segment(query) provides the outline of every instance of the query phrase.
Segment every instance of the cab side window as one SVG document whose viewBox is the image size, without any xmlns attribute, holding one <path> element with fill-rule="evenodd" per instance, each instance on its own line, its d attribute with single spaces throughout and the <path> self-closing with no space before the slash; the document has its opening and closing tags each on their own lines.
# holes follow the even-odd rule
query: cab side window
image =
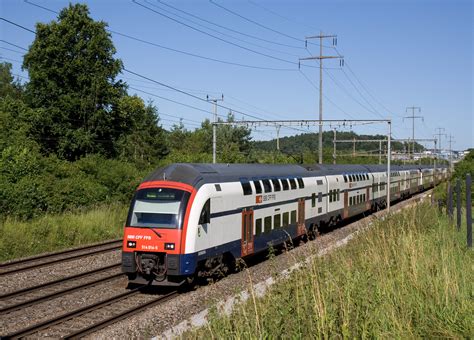
<svg viewBox="0 0 474 340">
<path fill-rule="evenodd" d="M 205 224 L 210 223 L 210 199 L 208 199 L 204 205 L 200 215 L 199 222 L 198 224 Z"/>
</svg>

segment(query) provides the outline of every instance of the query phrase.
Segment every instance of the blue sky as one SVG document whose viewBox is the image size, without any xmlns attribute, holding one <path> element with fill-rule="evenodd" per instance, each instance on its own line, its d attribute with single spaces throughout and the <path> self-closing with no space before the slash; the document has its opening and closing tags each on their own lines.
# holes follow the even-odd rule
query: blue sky
<svg viewBox="0 0 474 340">
<path fill-rule="evenodd" d="M 235 114 L 237 119 L 254 119 L 247 115 L 268 119 L 318 119 L 319 69 L 316 61 L 307 61 L 298 71 L 298 58 L 319 54 L 319 46 L 309 44 L 305 50 L 305 37 L 323 32 L 338 35 L 337 51 L 332 48 L 332 38 L 325 41 L 324 55 L 336 55 L 338 51 L 346 60 L 341 70 L 338 60 L 324 61 L 323 86 L 325 97 L 323 103 L 325 119 L 375 119 L 390 117 L 393 121 L 394 138 L 411 138 L 411 121 L 405 119 L 407 106 L 420 106 L 424 121 L 416 120 L 415 138 L 433 138 L 436 127 L 443 127 L 456 141 L 452 148 L 463 149 L 474 146 L 473 95 L 473 2 L 452 0 L 438 1 L 354 1 L 289 1 L 249 0 L 231 1 L 217 0 L 213 2 L 271 29 L 266 29 L 230 13 L 206 0 L 163 2 L 198 17 L 241 33 L 232 32 L 174 10 L 155 0 L 139 0 L 141 4 L 222 39 L 266 55 L 261 55 L 211 37 L 157 14 L 130 1 L 95 0 L 86 2 L 94 19 L 107 21 L 110 29 L 167 47 L 225 61 L 280 70 L 262 70 L 224 64 L 188 56 L 112 34 L 118 57 L 122 59 L 126 68 L 147 77 L 176 87 L 202 98 L 224 94 L 223 104 L 241 112 Z M 123 76 L 133 89 L 129 91 L 157 104 L 164 127 L 170 127 L 182 117 L 185 125 L 191 129 L 205 118 L 211 118 L 212 106 L 125 72 Z M 0 16 L 34 30 L 35 22 L 49 22 L 55 18 L 55 14 L 21 1 L 0 0 Z M 35 35 L 0 20 L 0 39 L 28 48 Z M 12 62 L 15 74 L 27 76 L 21 69 L 22 56 L 19 49 L 0 41 L 0 60 Z M 258 127 L 253 133 L 254 139 L 271 139 L 276 133 L 273 127 Z M 58 11 L 69 1 L 56 0 L 52 1 L 30 0 L 36 4 Z M 358 133 L 387 133 L 384 125 L 351 127 Z M 297 129 L 282 129 L 281 135 L 289 135 L 317 129 L 304 127 Z M 208 111 L 200 111 L 152 96 L 156 95 Z M 218 113 L 225 116 L 229 110 L 221 108 Z M 350 127 L 339 127 L 339 131 L 349 131 Z M 447 147 L 447 140 L 443 137 L 442 147 Z M 164 10 L 177 14 L 183 18 L 171 15 Z"/>
</svg>

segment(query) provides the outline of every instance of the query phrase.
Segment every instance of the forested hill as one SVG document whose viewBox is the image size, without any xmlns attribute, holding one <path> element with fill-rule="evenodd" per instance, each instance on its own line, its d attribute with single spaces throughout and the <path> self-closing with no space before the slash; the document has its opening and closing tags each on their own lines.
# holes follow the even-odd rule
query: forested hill
<svg viewBox="0 0 474 340">
<path fill-rule="evenodd" d="M 295 154 L 310 150 L 317 150 L 318 146 L 318 133 L 308 133 L 306 134 L 302 134 L 280 138 L 280 148 L 284 153 Z M 336 136 L 337 140 L 350 140 L 354 139 L 359 140 L 373 140 L 386 139 L 387 135 L 360 135 L 354 132 L 339 132 L 338 130 Z M 255 149 L 263 151 L 271 151 L 276 149 L 276 139 L 267 141 L 255 141 L 254 144 Z M 369 151 L 378 150 L 379 144 L 375 142 L 358 142 L 356 145 L 356 151 Z M 323 132 L 323 148 L 333 148 L 333 141 L 334 135 L 333 131 Z M 353 143 L 337 143 L 337 151 L 352 151 L 353 147 Z M 403 151 L 403 143 L 397 142 L 392 142 L 392 149 L 395 151 Z M 417 143 L 415 143 L 415 151 L 424 150 L 423 146 Z"/>
</svg>

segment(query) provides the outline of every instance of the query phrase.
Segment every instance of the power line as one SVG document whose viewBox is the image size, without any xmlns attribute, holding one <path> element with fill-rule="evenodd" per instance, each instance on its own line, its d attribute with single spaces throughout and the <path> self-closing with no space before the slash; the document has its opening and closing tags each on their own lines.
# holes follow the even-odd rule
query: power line
<svg viewBox="0 0 474 340">
<path fill-rule="evenodd" d="M 261 41 L 268 43 L 286 47 L 298 49 L 303 49 L 303 47 L 299 46 L 297 46 L 281 43 L 269 40 L 256 36 L 239 31 L 226 27 L 210 21 L 197 16 L 193 14 L 177 8 L 168 4 L 161 0 L 157 1 L 164 5 L 169 7 L 186 14 L 190 16 L 203 21 L 221 28 L 241 35 Z"/>
<path fill-rule="evenodd" d="M 197 96 L 190 93 L 177 88 L 155 80 L 125 68 L 123 70 L 138 77 L 145 79 L 167 88 L 175 90 L 175 91 L 193 98 L 203 102 L 207 102 L 207 100 Z M 231 111 L 235 113 L 239 113 L 244 115 L 255 119 L 262 120 L 261 118 L 241 111 L 236 110 L 232 108 L 221 104 L 217 104 L 217 108 L 218 107 Z"/>
<path fill-rule="evenodd" d="M 25 53 L 18 51 L 8 48 L 0 46 L 0 49 L 2 49 L 13 52 L 23 55 Z"/>
<path fill-rule="evenodd" d="M 42 9 L 56 14 L 60 14 L 58 12 L 53 10 L 40 5 L 29 1 L 28 0 L 24 0 L 24 2 L 31 5 Z"/>
<path fill-rule="evenodd" d="M 0 39 L 0 42 L 2 42 L 6 44 L 10 45 L 25 51 L 29 51 L 25 48 L 20 46 L 4 40 L 2 39 Z"/>
<path fill-rule="evenodd" d="M 213 38 L 231 45 L 245 50 L 265 57 L 290 64 L 297 65 L 297 63 L 277 57 L 264 53 L 255 50 L 241 45 L 222 38 L 200 29 L 183 22 L 153 9 L 144 5 L 135 0 L 132 0 L 132 2 L 144 8 L 157 14 L 170 20 L 180 24 L 193 30 Z"/>
<path fill-rule="evenodd" d="M 2 59 L 15 62 L 21 63 L 23 62 L 15 59 L 14 59 L 6 57 L 4 57 L 1 55 L 0 54 L 0 59 Z"/>
<path fill-rule="evenodd" d="M 293 36 L 291 36 L 283 32 L 273 29 L 258 22 L 248 18 L 217 3 L 212 0 L 209 0 L 211 4 L 212 4 L 222 9 L 227 12 L 232 14 L 244 20 L 252 23 L 260 27 L 280 35 L 299 42 L 303 42 L 305 41 L 301 39 Z M 313 44 L 316 45 L 318 44 Z"/>
<path fill-rule="evenodd" d="M 189 96 L 202 101 L 206 101 L 205 100 L 199 97 L 182 90 L 178 89 L 177 88 L 157 81 L 134 72 L 126 69 L 125 67 L 123 70 L 132 74 L 138 77 L 149 81 L 178 92 Z M 235 112 L 243 114 L 249 117 L 251 117 L 257 119 L 261 119 L 261 118 L 250 114 L 235 110 L 231 108 L 222 105 L 218 105 L 219 107 Z M 14 23 L 11 23 L 22 28 L 28 30 L 28 29 Z M 168 100 L 170 99 L 166 99 L 164 100 Z"/>
<path fill-rule="evenodd" d="M 343 113 L 350 118 L 354 118 L 354 116 L 353 116 L 347 112 L 323 93 L 323 97 L 333 105 L 339 110 Z M 299 70 L 300 74 L 307 80 L 307 82 L 317 90 L 319 90 L 319 87 L 314 84 L 313 82 L 303 71 Z"/>
<path fill-rule="evenodd" d="M 188 108 L 203 112 L 204 113 L 208 114 L 212 114 L 212 112 L 204 109 L 198 108 L 198 107 L 187 104 L 174 100 L 155 94 L 149 92 L 133 87 L 128 87 L 131 89 L 136 91 L 141 92 L 150 96 L 151 96 L 165 100 Z M 226 118 L 226 117 L 222 115 L 218 115 L 221 116 L 219 117 Z"/>
<path fill-rule="evenodd" d="M 260 8 L 270 13 L 287 21 L 290 22 L 305 26 L 313 30 L 318 30 L 320 29 L 311 26 L 304 23 L 299 22 L 295 20 L 291 19 L 280 14 L 263 6 L 262 5 L 250 0 L 248 0 L 248 2 L 255 6 Z"/>
<path fill-rule="evenodd" d="M 253 65 L 235 62 L 220 59 L 206 56 L 170 47 L 136 37 L 130 35 L 125 33 L 120 32 L 110 29 L 105 29 L 109 32 L 116 35 L 145 44 L 166 50 L 196 58 L 229 65 L 247 68 L 254 69 L 266 70 L 275 71 L 295 71 L 294 69 L 282 68 L 276 68 Z M 58 14 L 58 12 L 36 4 L 30 1 L 25 1 L 26 3 L 40 8 L 54 13 Z"/>
<path fill-rule="evenodd" d="M 32 33 L 35 34 L 36 34 L 36 32 L 21 25 L 13 22 L 2 17 L 0 17 L 0 20 L 2 20 L 10 24 L 18 27 L 22 29 Z"/>
<path fill-rule="evenodd" d="M 421 108 L 419 107 L 411 106 L 413 107 L 407 107 L 406 110 L 407 113 L 409 109 L 410 110 L 412 111 L 412 116 L 403 117 L 408 119 L 412 119 L 412 141 L 413 139 L 412 146 L 412 158 L 414 158 L 415 146 L 415 119 L 425 119 L 421 116 L 415 116 L 415 110 L 418 110 L 418 112 L 421 112 Z"/>
<path fill-rule="evenodd" d="M 158 6 L 152 3 L 147 0 L 144 0 L 144 2 L 169 14 L 174 16 L 192 23 L 195 25 L 224 36 L 247 44 L 255 46 L 259 48 L 271 51 L 296 57 L 296 55 L 278 50 L 270 48 L 245 40 L 238 38 L 234 36 L 209 27 L 196 22 L 196 21 L 192 20 Z"/>
</svg>

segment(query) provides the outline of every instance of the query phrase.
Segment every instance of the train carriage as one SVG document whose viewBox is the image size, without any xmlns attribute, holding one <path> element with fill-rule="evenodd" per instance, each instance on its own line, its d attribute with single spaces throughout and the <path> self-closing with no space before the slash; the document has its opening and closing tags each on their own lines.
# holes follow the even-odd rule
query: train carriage
<svg viewBox="0 0 474 340">
<path fill-rule="evenodd" d="M 210 276 L 226 272 L 237 259 L 246 258 L 281 243 L 314 233 L 321 227 L 336 224 L 342 220 L 386 206 L 387 177 L 385 165 L 326 165 L 304 166 L 299 165 L 221 164 L 173 164 L 155 171 L 140 184 L 133 198 L 125 227 L 122 258 L 122 269 L 133 283 L 149 283 L 155 285 L 178 286 L 198 276 Z M 403 167 L 393 166 L 391 176 L 391 200 L 397 200 L 408 194 L 415 194 L 430 184 L 430 168 Z M 424 170 L 426 182 L 421 178 Z"/>
</svg>

